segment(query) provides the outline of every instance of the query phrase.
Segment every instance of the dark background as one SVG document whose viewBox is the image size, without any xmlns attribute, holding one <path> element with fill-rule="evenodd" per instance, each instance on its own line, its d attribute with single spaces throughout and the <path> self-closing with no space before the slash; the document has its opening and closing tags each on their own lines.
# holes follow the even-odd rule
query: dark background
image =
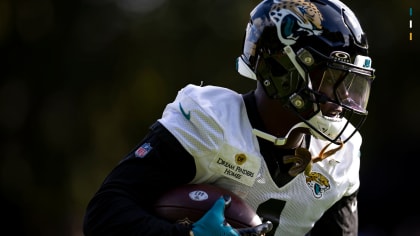
<svg viewBox="0 0 420 236">
<path fill-rule="evenodd" d="M 159 117 L 166 104 L 173 100 L 178 90 L 188 83 L 203 83 L 229 87 L 241 93 L 254 87 L 254 81 L 239 78 L 235 70 L 235 59 L 241 52 L 242 39 L 250 11 L 259 2 L 255 0 L 82 0 L 0 0 L 0 196 L 2 220 L 0 224 L 0 231 L 10 232 L 14 235 L 49 236 L 63 235 L 80 236 L 83 214 L 87 203 L 111 168 L 142 138 L 150 124 Z M 377 71 L 369 103 L 369 116 L 361 132 L 363 136 L 360 199 L 360 235 L 420 235 L 420 217 L 418 199 L 419 183 L 418 179 L 420 115 L 418 98 L 420 83 L 416 70 L 419 66 L 420 36 L 417 29 L 420 24 L 420 5 L 413 0 L 370 1 L 362 0 L 349 1 L 345 3 L 354 10 L 368 37 L 373 65 Z M 413 7 L 413 16 L 409 16 L 409 7 Z M 413 32 L 413 40 L 409 41 L 409 31 Z M 409 28 L 409 19 L 413 21 L 413 29 Z"/>
</svg>

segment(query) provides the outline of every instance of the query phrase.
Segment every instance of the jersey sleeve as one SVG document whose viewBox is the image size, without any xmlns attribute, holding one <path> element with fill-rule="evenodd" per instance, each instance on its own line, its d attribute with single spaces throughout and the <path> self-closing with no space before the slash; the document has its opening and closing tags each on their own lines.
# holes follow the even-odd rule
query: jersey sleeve
<svg viewBox="0 0 420 236">
<path fill-rule="evenodd" d="M 242 96 L 236 92 L 225 88 L 214 86 L 202 86 L 188 85 L 178 92 L 176 99 L 171 103 L 167 105 L 163 113 L 162 118 L 158 120 L 175 136 L 184 148 L 194 157 L 197 170 L 194 183 L 209 182 L 214 182 L 221 178 L 227 178 L 250 187 L 254 184 L 257 174 L 260 169 L 262 160 L 257 139 L 252 133 L 252 128 L 250 123 Z"/>
</svg>

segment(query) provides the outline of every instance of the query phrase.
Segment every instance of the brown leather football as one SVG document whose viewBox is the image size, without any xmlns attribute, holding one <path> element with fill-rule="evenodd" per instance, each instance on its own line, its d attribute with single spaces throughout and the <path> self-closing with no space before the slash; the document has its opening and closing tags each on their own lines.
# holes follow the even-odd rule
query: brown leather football
<svg viewBox="0 0 420 236">
<path fill-rule="evenodd" d="M 230 204 L 225 207 L 225 216 L 226 220 L 232 227 L 237 228 L 253 227 L 261 224 L 262 222 L 260 218 L 252 208 L 241 198 L 230 191 L 213 185 L 205 184 L 190 184 L 188 185 L 183 185 L 169 191 L 161 196 L 155 204 L 154 208 L 156 215 L 171 222 L 180 222 L 185 221 L 190 222 L 195 222 L 201 218 L 213 205 L 215 201 L 224 195 L 228 195 L 232 198 Z"/>
</svg>

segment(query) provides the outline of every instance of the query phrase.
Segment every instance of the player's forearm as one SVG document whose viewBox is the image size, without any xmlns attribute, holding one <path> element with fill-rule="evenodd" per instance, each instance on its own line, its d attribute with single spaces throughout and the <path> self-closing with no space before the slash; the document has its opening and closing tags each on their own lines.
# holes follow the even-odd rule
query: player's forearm
<svg viewBox="0 0 420 236">
<path fill-rule="evenodd" d="M 84 227 L 85 236 L 128 235 L 177 235 L 188 236 L 190 228 L 182 225 L 172 224 L 157 218 L 153 216 L 152 207 L 157 198 L 164 192 L 173 187 L 182 184 L 188 183 L 194 178 L 195 170 L 194 159 L 178 144 L 173 136 L 160 125 L 142 142 L 147 142 L 153 147 L 153 151 L 141 158 L 135 156 L 133 151 L 109 173 L 101 187 L 89 203 L 85 214 Z"/>
<path fill-rule="evenodd" d="M 178 224 L 173 224 L 157 218 L 152 215 L 125 197 L 113 195 L 109 193 L 94 197 L 88 207 L 85 215 L 83 229 L 85 236 L 100 236 L 123 235 L 127 236 L 134 235 L 139 235 L 146 236 L 150 235 L 171 236 L 185 236 L 189 235 L 190 227 Z"/>
</svg>

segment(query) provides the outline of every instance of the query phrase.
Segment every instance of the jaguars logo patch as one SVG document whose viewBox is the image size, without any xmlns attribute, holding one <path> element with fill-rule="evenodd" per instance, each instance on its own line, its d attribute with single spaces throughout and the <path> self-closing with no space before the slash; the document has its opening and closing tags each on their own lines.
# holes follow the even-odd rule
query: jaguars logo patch
<svg viewBox="0 0 420 236">
<path fill-rule="evenodd" d="M 316 198 L 321 198 L 326 191 L 330 189 L 330 183 L 328 179 L 323 175 L 321 173 L 315 172 L 311 172 L 307 175 L 306 176 L 306 183 L 309 188 L 310 188 Z"/>
</svg>

